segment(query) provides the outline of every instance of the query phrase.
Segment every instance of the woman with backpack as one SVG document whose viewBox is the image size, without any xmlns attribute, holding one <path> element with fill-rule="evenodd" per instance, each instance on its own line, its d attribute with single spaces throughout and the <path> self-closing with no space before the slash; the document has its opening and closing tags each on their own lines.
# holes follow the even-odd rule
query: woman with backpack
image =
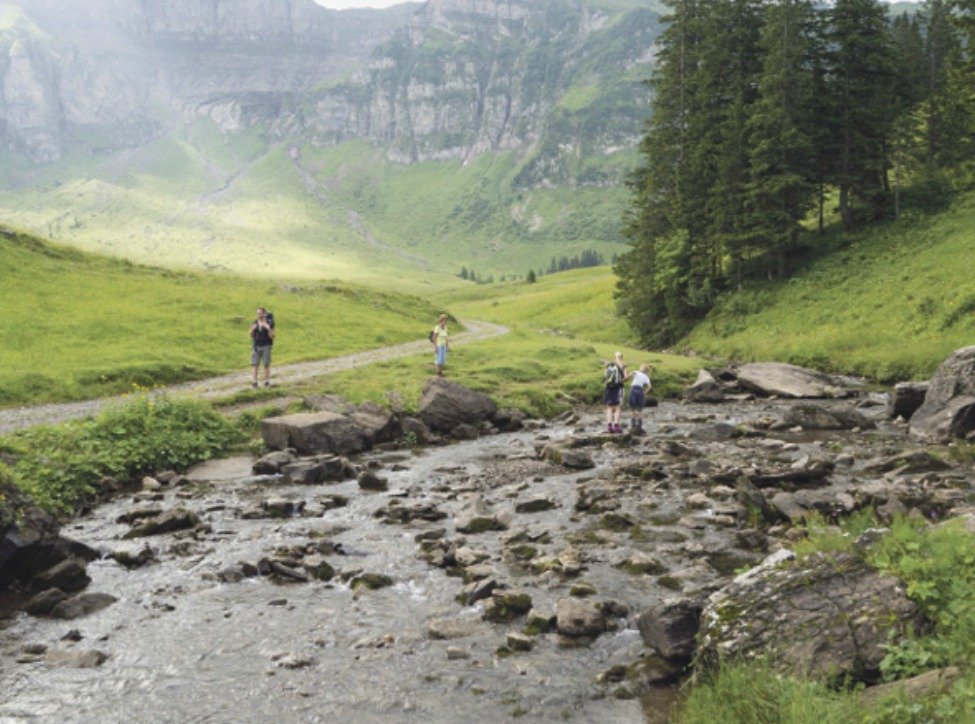
<svg viewBox="0 0 975 724">
<path fill-rule="evenodd" d="M 612 433 L 622 433 L 621 418 L 621 408 L 624 385 L 627 375 L 621 352 L 617 351 L 614 355 L 614 360 L 607 364 L 604 373 L 604 403 L 606 407 L 607 432 Z"/>
<path fill-rule="evenodd" d="M 436 375 L 442 378 L 449 347 L 449 333 L 447 327 L 447 314 L 441 314 L 438 320 L 438 323 L 429 334 L 429 338 L 434 347 Z"/>
</svg>

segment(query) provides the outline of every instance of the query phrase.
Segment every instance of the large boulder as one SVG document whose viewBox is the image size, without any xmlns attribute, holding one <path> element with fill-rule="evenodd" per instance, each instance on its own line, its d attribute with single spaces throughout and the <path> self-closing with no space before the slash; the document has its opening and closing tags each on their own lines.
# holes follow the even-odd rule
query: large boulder
<svg viewBox="0 0 975 724">
<path fill-rule="evenodd" d="M 694 402 L 716 403 L 723 401 L 725 397 L 724 389 L 720 382 L 708 371 L 704 369 L 700 370 L 697 378 L 686 393 L 686 400 Z"/>
<path fill-rule="evenodd" d="M 329 453 L 344 455 L 359 452 L 370 447 L 370 441 L 366 434 L 356 422 L 348 417 L 334 412 L 317 412 L 296 414 L 265 419 L 262 423 L 261 428 L 263 439 L 269 448 L 278 450 L 293 448 L 303 455 L 312 455 L 320 453 Z"/>
<path fill-rule="evenodd" d="M 953 438 L 963 438 L 975 429 L 975 345 L 957 350 L 939 366 L 931 380 L 924 402 L 910 418 L 910 434 L 920 440 L 930 442 L 946 442 Z"/>
<path fill-rule="evenodd" d="M 875 680 L 885 653 L 884 645 L 916 634 L 920 619 L 916 606 L 906 595 L 898 578 L 879 574 L 859 558 L 845 553 L 816 554 L 797 562 L 789 551 L 777 551 L 758 567 L 736 578 L 732 583 L 710 596 L 702 614 L 700 653 L 704 662 L 766 656 L 781 670 L 833 681 L 847 678 L 863 681 Z"/>
<path fill-rule="evenodd" d="M 58 523 L 11 484 L 0 480 L 0 591 L 14 582 L 25 584 L 37 574 L 71 558 L 91 561 L 98 557 L 98 552 L 85 545 L 60 536 Z"/>
<path fill-rule="evenodd" d="M 856 428 L 863 430 L 876 428 L 875 422 L 858 411 L 848 407 L 827 408 L 816 404 L 802 403 L 790 407 L 783 416 L 783 424 L 790 427 L 797 426 L 809 430 L 850 430 Z"/>
<path fill-rule="evenodd" d="M 418 416 L 430 429 L 447 434 L 460 424 L 470 424 L 491 419 L 498 410 L 497 405 L 490 397 L 443 378 L 433 378 L 425 387 L 418 409 Z"/>
<path fill-rule="evenodd" d="M 694 649 L 697 633 L 699 629 L 702 607 L 700 603 L 689 599 L 670 599 L 662 603 L 659 607 L 646 611 L 638 617 L 637 623 L 641 636 L 646 644 L 657 650 L 663 658 L 671 661 L 685 663 L 691 660 Z"/>
<path fill-rule="evenodd" d="M 370 446 L 382 443 L 395 441 L 402 436 L 403 430 L 399 418 L 375 403 L 363 403 L 349 416 L 364 434 Z"/>
<path fill-rule="evenodd" d="M 912 416 L 924 403 L 929 386 L 929 382 L 902 382 L 896 384 L 890 397 L 887 413 L 890 418 L 901 418 L 908 421 Z"/>
<path fill-rule="evenodd" d="M 751 363 L 743 366 L 737 370 L 737 379 L 741 386 L 758 393 L 789 398 L 828 398 L 843 397 L 847 395 L 847 391 L 834 377 L 817 371 L 782 363 Z"/>
</svg>

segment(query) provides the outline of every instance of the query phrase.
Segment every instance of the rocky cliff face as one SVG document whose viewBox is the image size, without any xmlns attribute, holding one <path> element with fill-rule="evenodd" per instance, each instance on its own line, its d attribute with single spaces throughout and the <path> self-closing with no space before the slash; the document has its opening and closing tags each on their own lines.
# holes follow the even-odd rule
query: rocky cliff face
<svg viewBox="0 0 975 724">
<path fill-rule="evenodd" d="M 648 73 L 658 18 L 636 1 L 631 11 L 608 11 L 581 0 L 435 0 L 377 11 L 329 11 L 308 0 L 20 0 L 18 8 L 3 4 L 0 8 L 0 144 L 39 163 L 54 161 L 74 146 L 98 154 L 138 145 L 193 117 L 209 116 L 228 134 L 260 122 L 278 139 L 302 136 L 322 145 L 362 137 L 386 148 L 390 157 L 405 162 L 475 156 L 483 151 L 517 149 L 535 155 L 519 180 L 528 185 L 568 179 L 592 182 L 577 159 L 633 146 L 640 132 L 647 96 L 638 81 Z"/>
</svg>

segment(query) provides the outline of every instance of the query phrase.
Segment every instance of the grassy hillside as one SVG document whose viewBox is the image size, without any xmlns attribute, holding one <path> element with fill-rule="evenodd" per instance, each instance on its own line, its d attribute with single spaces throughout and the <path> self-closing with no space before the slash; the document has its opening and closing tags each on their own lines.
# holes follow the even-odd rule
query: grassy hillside
<svg viewBox="0 0 975 724">
<path fill-rule="evenodd" d="M 729 359 L 776 359 L 828 369 L 856 372 L 887 381 L 927 376 L 952 350 L 975 343 L 975 194 L 959 198 L 949 211 L 936 215 L 902 219 L 846 238 L 831 237 L 823 241 L 841 248 L 811 264 L 803 273 L 785 283 L 760 285 L 729 297 L 685 340 L 684 346 L 706 354 Z"/>
<path fill-rule="evenodd" d="M 529 284 L 523 281 L 488 285 L 469 285 L 465 289 L 446 292 L 431 298 L 445 302 L 454 313 L 462 318 L 477 318 L 512 326 L 520 326 L 554 336 L 582 339 L 602 343 L 634 347 L 637 338 L 624 322 L 616 316 L 613 300 L 616 278 L 609 266 L 568 271 L 539 277 L 537 283 Z"/>
<path fill-rule="evenodd" d="M 0 219 L 58 242 L 143 263 L 178 268 L 305 278 L 337 278 L 376 284 L 399 278 L 399 288 L 418 294 L 454 283 L 462 266 L 499 278 L 547 267 L 551 257 L 572 256 L 593 248 L 608 258 L 623 248 L 618 231 L 627 193 L 620 188 L 512 190 L 521 165 L 513 154 L 488 154 L 472 160 L 403 165 L 387 161 L 381 151 L 364 142 L 349 142 L 324 149 L 295 142 L 280 146 L 268 142 L 259 128 L 228 140 L 210 121 L 201 120 L 178 135 L 102 159 L 77 154 L 47 167 L 33 167 L 12 154 L 0 152 Z M 626 153 L 600 161 L 617 176 L 633 162 Z"/>
<path fill-rule="evenodd" d="M 0 304 L 8 331 L 0 377 L 0 405 L 90 397 L 129 390 L 134 383 L 145 386 L 201 377 L 247 367 L 249 359 L 248 329 L 257 305 L 264 305 L 276 313 L 280 338 L 274 357 L 278 363 L 337 355 L 423 337 L 438 310 L 418 298 L 375 291 L 356 286 L 319 283 L 300 284 L 217 275 L 180 273 L 120 262 L 53 245 L 0 228 L 0 249 L 5 263 L 0 267 Z"/>
<path fill-rule="evenodd" d="M 452 350 L 447 365 L 448 376 L 494 397 L 503 405 L 519 407 L 537 414 L 551 414 L 570 405 L 572 400 L 596 403 L 601 397 L 603 365 L 618 349 L 631 367 L 644 363 L 654 365 L 654 393 L 665 395 L 677 393 L 699 370 L 700 360 L 637 349 L 634 336 L 615 315 L 612 300 L 615 278 L 608 266 L 542 276 L 535 285 L 523 282 L 473 286 L 436 295 L 433 299 L 458 317 L 487 320 L 510 326 L 510 334 L 474 345 Z M 323 384 L 325 389 L 357 400 L 366 399 L 382 402 L 389 387 L 396 388 L 408 408 L 415 405 L 432 368 L 429 355 L 374 365 L 366 378 L 354 371 L 331 376 Z"/>
</svg>

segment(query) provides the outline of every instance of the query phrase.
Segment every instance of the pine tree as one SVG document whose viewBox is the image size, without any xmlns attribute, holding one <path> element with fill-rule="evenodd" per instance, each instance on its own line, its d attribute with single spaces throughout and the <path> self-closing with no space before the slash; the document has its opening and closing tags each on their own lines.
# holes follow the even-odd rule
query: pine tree
<svg viewBox="0 0 975 724">
<path fill-rule="evenodd" d="M 894 121 L 894 71 L 890 36 L 886 22 L 886 6 L 876 0 L 837 0 L 830 11 L 829 39 L 830 43 L 829 89 L 838 144 L 838 154 L 832 180 L 839 190 L 839 212 L 845 228 L 852 229 L 859 217 L 877 218 L 886 205 L 889 188 L 887 176 L 889 135 Z"/>
<path fill-rule="evenodd" d="M 633 193 L 633 207 L 627 218 L 626 233 L 632 244 L 631 249 L 617 258 L 613 265 L 618 277 L 616 296 L 618 310 L 646 343 L 664 344 L 673 340 L 683 325 L 694 313 L 690 299 L 692 250 L 689 244 L 680 245 L 678 254 L 660 253 L 667 240 L 678 236 L 685 239 L 694 231 L 699 233 L 707 193 L 705 179 L 695 147 L 700 127 L 695 107 L 700 97 L 694 86 L 701 78 L 700 61 L 704 0 L 664 0 L 671 12 L 664 20 L 669 24 L 658 39 L 657 67 L 651 83 L 656 98 L 639 150 L 644 162 L 628 181 Z"/>
<path fill-rule="evenodd" d="M 707 168 L 708 185 L 705 194 L 704 230 L 702 234 L 692 234 L 691 239 L 699 289 L 704 305 L 711 305 L 710 295 L 729 278 L 737 285 L 741 282 L 745 257 L 749 254 L 746 206 L 750 166 L 747 121 L 757 96 L 757 83 L 761 68 L 759 47 L 762 3 L 758 0 L 718 0 L 709 4 L 705 25 L 708 42 L 704 44 L 699 82 L 695 85 L 701 102 L 697 122 L 702 132 L 695 145 L 695 156 L 700 158 L 699 167 Z"/>
<path fill-rule="evenodd" d="M 785 272 L 785 261 L 796 245 L 801 223 L 813 202 L 815 170 L 812 135 L 815 120 L 813 116 L 813 71 L 815 44 L 815 15 L 811 0 L 782 0 L 769 8 L 762 34 L 763 66 L 758 86 L 759 98 L 752 108 L 748 123 L 750 154 L 750 173 L 748 205 L 752 253 L 762 261 L 766 274 L 781 278 Z"/>
<path fill-rule="evenodd" d="M 938 165 L 954 167 L 975 157 L 975 0 L 928 0 L 924 12 L 927 29 L 926 47 L 929 62 L 931 89 L 928 130 L 929 154 Z"/>
</svg>

